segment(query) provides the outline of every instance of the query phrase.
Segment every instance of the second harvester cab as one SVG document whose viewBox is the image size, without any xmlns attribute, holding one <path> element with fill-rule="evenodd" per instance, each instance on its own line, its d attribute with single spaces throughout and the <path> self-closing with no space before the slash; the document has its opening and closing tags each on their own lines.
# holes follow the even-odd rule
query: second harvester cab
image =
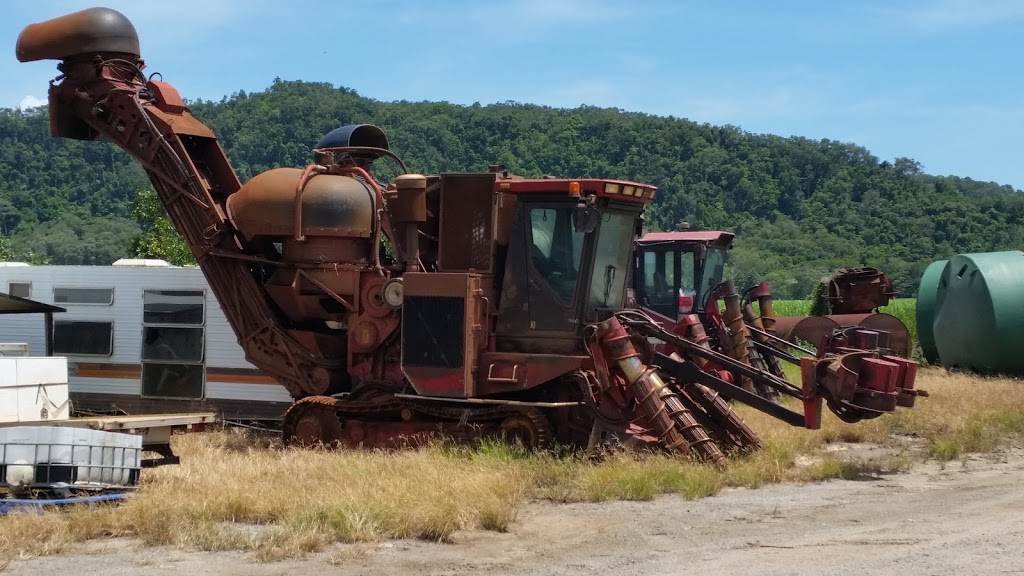
<svg viewBox="0 0 1024 576">
<path fill-rule="evenodd" d="M 726 262 L 733 245 L 734 234 L 722 231 L 691 231 L 685 225 L 672 232 L 648 232 L 638 240 L 633 272 L 632 286 L 636 305 L 648 312 L 652 312 L 673 322 L 678 321 L 681 316 L 694 313 L 703 315 L 705 306 L 712 290 L 722 282 Z"/>
</svg>

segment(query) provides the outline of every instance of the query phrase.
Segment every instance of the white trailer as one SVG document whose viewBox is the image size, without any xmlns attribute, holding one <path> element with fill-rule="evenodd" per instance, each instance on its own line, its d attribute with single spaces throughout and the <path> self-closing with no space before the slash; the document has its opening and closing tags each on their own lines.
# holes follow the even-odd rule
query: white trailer
<svg viewBox="0 0 1024 576">
<path fill-rule="evenodd" d="M 278 421 L 292 401 L 285 388 L 245 360 L 243 351 L 199 268 L 172 266 L 160 260 L 121 260 L 111 266 L 40 266 L 0 262 L 0 292 L 59 307 L 66 311 L 46 314 L 46 320 L 41 322 L 38 315 L 14 315 L 5 317 L 0 341 L 26 343 L 31 355 L 68 357 L 70 404 L 75 415 L 215 412 L 219 419 L 242 421 Z"/>
</svg>

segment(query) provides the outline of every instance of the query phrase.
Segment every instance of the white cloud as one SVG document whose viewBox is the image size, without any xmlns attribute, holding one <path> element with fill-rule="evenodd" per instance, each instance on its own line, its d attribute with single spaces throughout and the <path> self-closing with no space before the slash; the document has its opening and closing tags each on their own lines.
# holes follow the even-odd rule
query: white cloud
<svg viewBox="0 0 1024 576">
<path fill-rule="evenodd" d="M 525 24 L 538 25 L 544 24 L 551 25 L 578 24 L 608 20 L 622 15 L 626 12 L 619 9 L 608 2 L 589 0 L 518 0 L 507 4 L 499 10 L 506 16 Z"/>
<path fill-rule="evenodd" d="M 918 4 L 915 8 L 894 9 L 888 10 L 913 26 L 921 29 L 935 31 L 986 25 L 1024 19 L 1024 3 L 1019 0 L 929 0 Z"/>
<path fill-rule="evenodd" d="M 267 2 L 263 0 L 174 0 L 170 2 L 141 2 L 137 0 L 107 0 L 100 5 L 122 13 L 133 23 L 139 35 L 143 51 L 148 52 L 147 45 L 152 44 L 162 47 L 166 45 L 179 45 L 183 42 L 203 38 L 220 27 L 251 12 L 262 10 Z M 46 11 L 53 13 L 47 19 L 97 6 L 96 0 L 61 0 Z"/>
<path fill-rule="evenodd" d="M 478 35 L 485 37 L 490 42 L 501 42 L 507 44 L 521 44 L 550 39 L 552 34 L 571 34 L 586 42 L 586 37 L 580 35 L 582 28 L 599 24 L 620 25 L 634 18 L 639 12 L 623 0 L 494 0 L 486 2 L 468 2 L 451 5 L 411 5 L 385 2 L 375 8 L 394 7 L 394 11 L 385 17 L 401 26 L 434 27 L 453 30 L 458 29 L 463 36 Z"/>
<path fill-rule="evenodd" d="M 745 121 L 798 118 L 811 116 L 816 114 L 822 109 L 816 93 L 790 86 L 777 86 L 769 89 L 746 92 L 740 95 L 730 94 L 721 94 L 688 99 L 676 106 L 684 111 L 683 115 L 696 121 L 717 124 L 725 123 L 743 125 Z"/>
<path fill-rule="evenodd" d="M 546 105 L 557 107 L 575 108 L 581 105 L 608 107 L 624 107 L 620 84 L 606 80 L 583 80 L 555 88 L 545 95 L 542 100 Z"/>
<path fill-rule="evenodd" d="M 28 95 L 21 99 L 18 107 L 24 110 L 25 109 L 32 108 L 48 104 L 47 103 L 47 100 L 38 98 L 32 95 Z"/>
</svg>

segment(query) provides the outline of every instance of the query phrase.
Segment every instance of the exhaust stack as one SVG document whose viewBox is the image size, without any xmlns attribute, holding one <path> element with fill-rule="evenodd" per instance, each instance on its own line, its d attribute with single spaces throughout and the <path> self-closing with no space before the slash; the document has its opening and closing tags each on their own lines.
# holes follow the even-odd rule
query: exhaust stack
<svg viewBox="0 0 1024 576">
<path fill-rule="evenodd" d="M 141 53 L 137 31 L 129 19 L 119 12 L 106 8 L 91 8 L 46 21 L 29 25 L 19 35 L 16 46 L 16 56 L 20 62 L 30 62 L 42 60 L 64 60 L 101 53 L 119 53 L 139 58 Z"/>
</svg>

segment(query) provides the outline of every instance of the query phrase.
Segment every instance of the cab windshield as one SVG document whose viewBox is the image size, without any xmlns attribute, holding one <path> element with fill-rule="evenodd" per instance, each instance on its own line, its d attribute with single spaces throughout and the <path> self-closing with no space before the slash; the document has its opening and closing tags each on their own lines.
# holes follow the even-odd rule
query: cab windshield
<svg viewBox="0 0 1024 576">
<path fill-rule="evenodd" d="M 602 214 L 599 226 L 595 232 L 597 236 L 592 277 L 586 312 L 588 318 L 595 319 L 597 310 L 606 309 L 619 309 L 623 306 L 627 281 L 636 222 L 636 215 L 632 213 L 614 211 L 605 209 Z"/>
<path fill-rule="evenodd" d="M 725 249 L 720 247 L 714 247 L 709 249 L 705 262 L 703 274 L 701 281 L 700 297 L 699 302 L 701 306 L 707 299 L 714 288 L 721 283 L 724 273 L 724 269 L 727 258 L 727 253 Z"/>
<path fill-rule="evenodd" d="M 568 306 L 574 301 L 580 269 L 582 251 L 585 234 L 575 230 L 572 221 L 572 206 L 558 206 L 556 207 L 535 207 L 530 210 L 531 238 L 531 252 L 530 256 L 533 266 L 546 282 L 562 304 Z"/>
<path fill-rule="evenodd" d="M 649 304 L 655 306 L 674 305 L 681 296 L 695 296 L 695 279 L 694 254 L 688 251 L 668 250 L 655 250 L 647 249 L 642 252 L 642 280 L 643 292 Z"/>
</svg>

